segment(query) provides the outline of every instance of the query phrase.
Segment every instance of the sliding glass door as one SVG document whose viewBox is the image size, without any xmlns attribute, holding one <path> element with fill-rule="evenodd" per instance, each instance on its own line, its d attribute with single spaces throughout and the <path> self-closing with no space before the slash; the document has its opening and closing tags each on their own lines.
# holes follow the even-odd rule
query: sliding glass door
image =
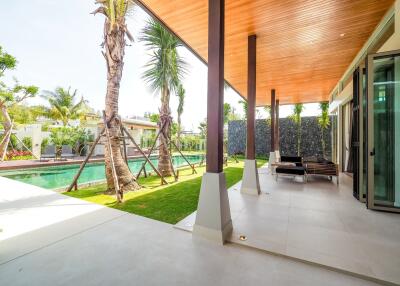
<svg viewBox="0 0 400 286">
<path fill-rule="evenodd" d="M 368 139 L 367 149 L 368 155 L 368 164 L 367 168 L 368 176 L 368 208 L 394 211 L 400 211 L 400 51 L 395 51 L 388 53 L 381 53 L 368 56 L 368 95 L 367 99 L 368 127 L 366 130 Z"/>
</svg>

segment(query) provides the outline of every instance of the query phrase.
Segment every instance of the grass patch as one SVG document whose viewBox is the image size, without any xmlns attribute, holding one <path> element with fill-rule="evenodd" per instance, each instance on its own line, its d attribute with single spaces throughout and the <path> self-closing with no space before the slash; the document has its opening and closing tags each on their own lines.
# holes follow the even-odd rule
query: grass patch
<svg viewBox="0 0 400 286">
<path fill-rule="evenodd" d="M 115 196 L 103 194 L 107 185 L 99 185 L 81 189 L 81 190 L 64 193 L 69 196 L 86 200 L 92 202 L 139 215 L 172 224 L 175 224 L 196 210 L 197 207 L 202 175 L 205 171 L 205 166 L 196 168 L 198 174 L 193 174 L 190 168 L 179 169 L 179 182 L 174 182 L 172 178 L 168 178 L 169 185 L 160 186 L 160 178 L 153 176 L 146 178 L 141 177 L 138 182 L 144 187 L 136 192 L 130 192 L 124 195 L 124 202 L 119 204 L 116 201 Z M 224 168 L 227 186 L 229 188 L 242 179 L 243 165 L 242 160 L 238 163 L 230 161 L 227 167 Z M 264 160 L 258 160 L 258 165 L 261 166 L 267 162 Z"/>
</svg>

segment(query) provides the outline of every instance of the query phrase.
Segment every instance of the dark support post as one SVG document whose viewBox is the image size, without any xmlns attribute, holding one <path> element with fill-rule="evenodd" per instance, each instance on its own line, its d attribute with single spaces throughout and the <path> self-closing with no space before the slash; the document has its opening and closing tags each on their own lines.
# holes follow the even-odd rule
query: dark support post
<svg viewBox="0 0 400 286">
<path fill-rule="evenodd" d="M 270 136 L 271 134 L 271 139 L 270 144 L 271 142 L 271 147 L 270 151 L 272 152 L 275 151 L 275 119 L 276 121 L 275 114 L 275 106 L 276 102 L 275 97 L 275 89 L 272 89 L 271 92 L 271 129 Z"/>
<path fill-rule="evenodd" d="M 247 134 L 246 157 L 249 160 L 255 160 L 255 119 L 256 97 L 256 35 L 252 35 L 248 37 L 248 85 L 247 89 L 248 91 L 247 100 L 248 104 L 247 115 Z"/>
<path fill-rule="evenodd" d="M 203 176 L 195 223 L 192 234 L 196 237 L 201 237 L 216 241 L 223 244 L 232 231 L 232 225 L 225 175 L 223 172 L 223 130 L 224 76 L 224 42 L 225 0 L 209 0 L 208 10 L 208 84 L 207 107 L 207 143 L 206 166 L 206 172 Z"/>
<path fill-rule="evenodd" d="M 247 101 L 248 105 L 247 112 L 247 133 L 246 158 L 243 173 L 243 179 L 241 187 L 241 193 L 253 195 L 260 195 L 260 190 L 257 166 L 255 158 L 255 120 L 256 98 L 256 35 L 250 35 L 248 38 L 248 88 Z"/>
<path fill-rule="evenodd" d="M 209 0 L 209 11 L 208 56 L 208 84 L 207 107 L 207 138 L 206 171 L 212 173 L 219 173 L 223 171 L 223 107 L 224 99 L 223 95 L 224 89 L 224 0 Z"/>
<path fill-rule="evenodd" d="M 276 110 L 275 129 L 275 136 L 274 134 L 275 139 L 274 148 L 275 146 L 275 151 L 279 151 L 280 150 L 280 146 L 279 129 L 279 99 L 277 99 L 276 102 L 276 107 L 275 105 Z"/>
</svg>

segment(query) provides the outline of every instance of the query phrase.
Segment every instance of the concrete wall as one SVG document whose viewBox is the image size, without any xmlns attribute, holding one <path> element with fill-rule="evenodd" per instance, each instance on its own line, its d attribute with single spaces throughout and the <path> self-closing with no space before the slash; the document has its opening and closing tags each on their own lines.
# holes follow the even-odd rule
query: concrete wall
<svg viewBox="0 0 400 286">
<path fill-rule="evenodd" d="M 321 130 L 318 124 L 318 117 L 302 117 L 302 128 L 301 137 L 302 141 L 301 148 L 301 154 L 304 158 L 317 157 L 322 157 Z M 289 118 L 280 118 L 279 122 L 280 130 L 280 149 L 281 155 L 297 155 L 297 125 Z M 235 153 L 245 153 L 246 145 L 246 122 L 241 120 L 236 121 L 230 121 L 228 125 L 228 153 L 231 155 Z M 256 120 L 256 152 L 257 156 L 266 156 L 269 154 L 271 146 L 270 139 L 270 126 L 265 119 Z M 325 132 L 324 136 L 326 144 L 326 156 L 329 160 L 331 157 L 331 125 Z"/>
</svg>

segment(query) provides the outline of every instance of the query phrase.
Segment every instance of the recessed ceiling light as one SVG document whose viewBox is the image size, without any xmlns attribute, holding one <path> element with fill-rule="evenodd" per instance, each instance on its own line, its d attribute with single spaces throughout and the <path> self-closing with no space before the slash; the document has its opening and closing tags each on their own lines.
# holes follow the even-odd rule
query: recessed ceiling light
<svg viewBox="0 0 400 286">
<path fill-rule="evenodd" d="M 345 33 L 343 33 L 339 35 L 341 36 L 339 37 L 344 37 L 345 35 Z"/>
<path fill-rule="evenodd" d="M 247 239 L 247 236 L 243 235 L 240 235 L 239 238 L 239 240 L 244 241 L 248 240 Z"/>
</svg>

